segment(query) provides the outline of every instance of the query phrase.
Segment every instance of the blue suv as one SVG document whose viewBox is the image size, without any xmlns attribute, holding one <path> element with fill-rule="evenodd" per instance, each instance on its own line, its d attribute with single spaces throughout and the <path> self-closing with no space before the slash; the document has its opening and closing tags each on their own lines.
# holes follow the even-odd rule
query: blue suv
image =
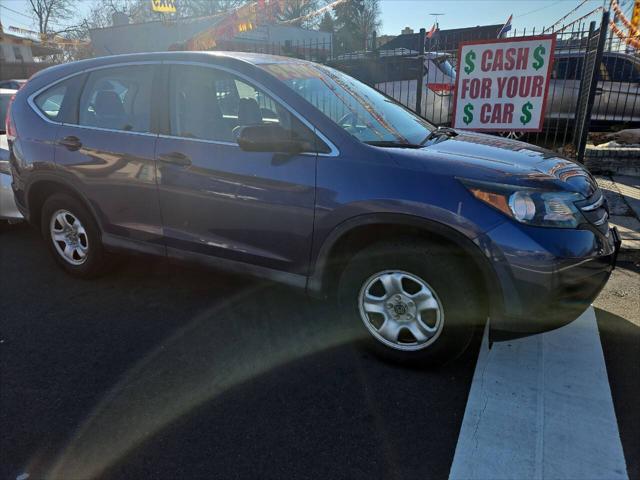
<svg viewBox="0 0 640 480">
<path fill-rule="evenodd" d="M 40 230 L 53 257 L 70 274 L 85 278 L 99 274 L 111 252 L 124 251 L 158 255 L 260 276 L 306 290 L 310 296 L 338 299 L 347 321 L 360 323 L 375 348 L 396 360 L 421 362 L 451 357 L 467 345 L 474 328 L 490 319 L 492 339 L 521 336 L 558 327 L 574 319 L 599 293 L 614 267 L 619 241 L 616 231 L 609 228 L 607 203 L 593 178 L 582 166 L 535 146 L 487 135 L 435 127 L 381 93 L 332 68 L 296 59 L 243 53 L 171 52 L 97 58 L 58 66 L 39 72 L 18 92 L 6 120 L 15 200 L 24 217 Z"/>
</svg>

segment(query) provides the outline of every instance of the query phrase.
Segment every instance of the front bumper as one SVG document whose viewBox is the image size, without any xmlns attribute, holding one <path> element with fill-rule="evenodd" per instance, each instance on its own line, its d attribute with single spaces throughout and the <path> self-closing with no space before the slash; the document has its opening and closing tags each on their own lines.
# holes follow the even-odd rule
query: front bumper
<svg viewBox="0 0 640 480">
<path fill-rule="evenodd" d="M 500 226 L 487 234 L 485 252 L 490 254 L 502 293 L 502 304 L 491 310 L 491 332 L 493 340 L 503 340 L 551 330 L 570 323 L 586 309 L 602 290 L 614 268 L 621 241 L 615 227 L 604 234 L 592 229 L 575 230 L 532 227 L 521 227 L 510 222 Z"/>
<path fill-rule="evenodd" d="M 20 220 L 23 218 L 15 203 L 13 190 L 11 185 L 12 181 L 11 175 L 8 169 L 8 162 L 0 162 L 0 219 L 14 221 Z"/>
</svg>

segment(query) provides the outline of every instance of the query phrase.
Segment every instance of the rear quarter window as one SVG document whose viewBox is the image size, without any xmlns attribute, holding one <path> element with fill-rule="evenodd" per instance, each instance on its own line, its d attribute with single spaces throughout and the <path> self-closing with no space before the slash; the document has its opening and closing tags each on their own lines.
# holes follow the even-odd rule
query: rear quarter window
<svg viewBox="0 0 640 480">
<path fill-rule="evenodd" d="M 75 123 L 75 118 L 77 111 L 77 97 L 85 78 L 83 75 L 76 75 L 53 85 L 37 95 L 34 99 L 35 107 L 47 118 L 55 122 Z"/>
<path fill-rule="evenodd" d="M 69 86 L 63 83 L 52 87 L 39 95 L 35 99 L 35 103 L 40 111 L 42 113 L 48 118 L 55 121 L 58 120 L 61 115 L 61 110 L 62 104 Z"/>
</svg>

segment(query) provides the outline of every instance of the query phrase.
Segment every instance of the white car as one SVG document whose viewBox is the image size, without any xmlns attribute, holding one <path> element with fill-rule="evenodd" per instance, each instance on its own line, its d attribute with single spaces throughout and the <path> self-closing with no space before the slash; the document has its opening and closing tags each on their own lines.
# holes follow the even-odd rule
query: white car
<svg viewBox="0 0 640 480">
<path fill-rule="evenodd" d="M 11 98 L 16 92 L 16 90 L 6 89 L 0 89 L 0 187 L 0 222 L 8 221 L 12 223 L 22 220 L 22 217 L 15 204 L 13 192 L 11 185 L 12 181 L 11 172 L 9 166 L 9 155 L 7 139 L 5 129 L 5 122 L 7 107 Z"/>
</svg>

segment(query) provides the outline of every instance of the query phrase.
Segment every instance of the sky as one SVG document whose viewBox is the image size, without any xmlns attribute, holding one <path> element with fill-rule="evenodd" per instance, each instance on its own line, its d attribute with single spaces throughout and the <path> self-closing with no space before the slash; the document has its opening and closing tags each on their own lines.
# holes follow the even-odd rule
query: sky
<svg viewBox="0 0 640 480">
<path fill-rule="evenodd" d="M 438 1 L 416 0 L 381 0 L 381 13 L 382 25 L 381 34 L 399 34 L 401 29 L 408 26 L 417 31 L 421 28 L 429 29 L 435 20 L 431 13 L 442 13 L 438 21 L 441 29 L 505 23 L 510 14 L 514 15 L 512 23 L 515 29 L 549 26 L 580 4 L 582 0 L 442 0 Z M 28 0 L 0 0 L 0 18 L 5 28 L 11 25 L 22 28 L 33 29 L 34 25 L 29 17 Z M 606 0 L 587 0 L 567 21 L 573 20 L 604 4 Z M 87 12 L 92 0 L 81 1 L 78 13 L 80 17 Z M 632 7 L 633 0 L 618 0 L 625 12 Z"/>
</svg>

